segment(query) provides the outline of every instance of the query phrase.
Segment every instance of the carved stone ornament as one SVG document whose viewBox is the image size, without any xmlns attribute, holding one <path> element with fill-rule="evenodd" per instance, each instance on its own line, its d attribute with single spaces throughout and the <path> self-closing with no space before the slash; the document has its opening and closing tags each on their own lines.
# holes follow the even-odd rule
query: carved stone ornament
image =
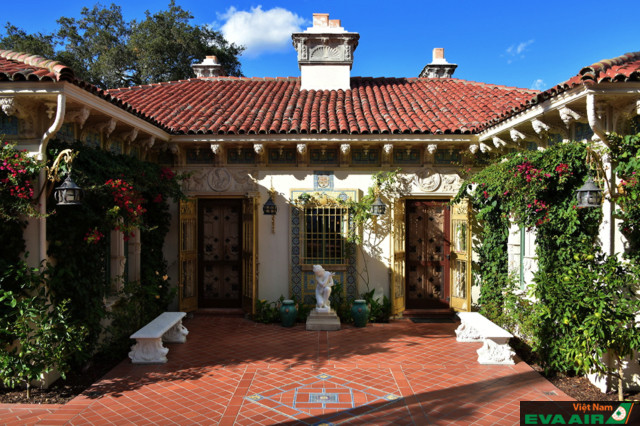
<svg viewBox="0 0 640 426">
<path fill-rule="evenodd" d="M 511 129 L 510 132 L 510 136 L 514 142 L 518 143 L 517 142 L 525 139 L 525 135 L 523 134 L 519 131 L 515 129 Z"/>
<path fill-rule="evenodd" d="M 180 149 L 178 145 L 174 143 L 175 144 L 170 144 L 167 149 L 173 155 L 177 155 L 180 151 Z"/>
<path fill-rule="evenodd" d="M 307 145 L 305 144 L 297 144 L 296 148 L 299 155 L 303 155 L 306 153 L 307 149 Z"/>
<path fill-rule="evenodd" d="M 142 141 L 142 147 L 146 150 L 148 150 L 152 148 L 155 143 L 155 138 L 154 136 L 150 136 Z"/>
<path fill-rule="evenodd" d="M 455 174 L 441 174 L 443 184 L 441 190 L 444 192 L 457 192 L 462 184 L 462 180 L 459 175 Z"/>
<path fill-rule="evenodd" d="M 455 331 L 456 335 L 456 341 L 461 342 L 475 342 L 482 341 L 482 336 L 477 330 L 465 323 L 461 323 Z"/>
<path fill-rule="evenodd" d="M 417 184 L 420 189 L 425 192 L 434 192 L 440 187 L 442 180 L 441 174 L 435 170 L 431 168 L 425 168 L 417 173 L 416 176 Z"/>
<path fill-rule="evenodd" d="M 207 178 L 207 182 L 209 186 L 213 191 L 218 192 L 225 192 L 229 190 L 231 186 L 232 182 L 232 177 L 228 170 L 223 168 L 215 168 L 209 172 Z"/>
<path fill-rule="evenodd" d="M 65 117 L 65 122 L 76 122 L 82 130 L 90 114 L 90 109 L 86 107 L 82 107 L 75 110 L 67 110 Z"/>
<path fill-rule="evenodd" d="M 213 154 L 217 156 L 218 155 L 221 153 L 222 148 L 220 144 L 211 144 L 210 147 Z"/>
<path fill-rule="evenodd" d="M 429 144 L 427 147 L 427 149 L 428 153 L 432 155 L 436 153 L 437 149 L 437 144 Z"/>
<path fill-rule="evenodd" d="M 133 363 L 141 364 L 156 363 L 167 363 L 167 358 L 166 356 L 169 351 L 169 349 L 163 346 L 161 339 L 137 339 L 137 343 L 131 347 L 131 351 L 129 353 L 129 357 Z"/>
<path fill-rule="evenodd" d="M 0 97 L 0 108 L 2 109 L 3 113 L 7 115 L 7 116 L 11 116 L 15 114 L 16 112 L 16 103 L 14 98 L 12 97 Z"/>
<path fill-rule="evenodd" d="M 340 150 L 343 155 L 346 156 L 348 155 L 351 149 L 351 145 L 349 144 L 341 144 L 340 146 Z"/>
<path fill-rule="evenodd" d="M 479 142 L 479 148 L 482 153 L 486 153 L 492 150 L 492 148 L 488 145 L 481 142 L 480 144 Z"/>
<path fill-rule="evenodd" d="M 186 327 L 180 322 L 178 322 L 163 335 L 162 338 L 163 341 L 169 343 L 186 343 L 186 337 L 189 333 Z"/>
<path fill-rule="evenodd" d="M 393 150 L 393 144 L 384 144 L 383 147 L 383 152 L 387 160 L 388 158 L 388 161 L 391 157 Z"/>
<path fill-rule="evenodd" d="M 506 146 L 507 144 L 505 141 L 496 136 L 492 138 L 493 143 L 496 148 L 500 148 Z"/>
<path fill-rule="evenodd" d="M 515 364 L 513 357 L 515 356 L 515 352 L 511 348 L 508 343 L 509 338 L 485 338 L 483 346 L 477 350 L 478 356 L 478 364 L 488 364 L 511 365 Z"/>
<path fill-rule="evenodd" d="M 262 156 L 264 152 L 264 145 L 262 144 L 255 144 L 253 145 L 254 151 L 258 156 Z"/>
<path fill-rule="evenodd" d="M 139 131 L 137 128 L 133 128 L 130 132 L 125 133 L 123 136 L 124 141 L 130 143 L 136 140 L 138 136 Z"/>
<path fill-rule="evenodd" d="M 470 145 L 469 147 L 469 151 L 473 154 L 474 154 L 478 151 L 479 147 L 478 145 Z"/>
<path fill-rule="evenodd" d="M 580 114 L 579 114 L 572 110 L 567 107 L 563 107 L 558 110 L 561 120 L 564 122 L 566 127 L 569 128 L 572 122 L 573 121 L 578 120 L 581 118 Z"/>
<path fill-rule="evenodd" d="M 537 119 L 533 119 L 531 123 L 534 130 L 538 135 L 542 135 L 546 134 L 550 130 L 550 126 L 543 122 Z"/>
</svg>

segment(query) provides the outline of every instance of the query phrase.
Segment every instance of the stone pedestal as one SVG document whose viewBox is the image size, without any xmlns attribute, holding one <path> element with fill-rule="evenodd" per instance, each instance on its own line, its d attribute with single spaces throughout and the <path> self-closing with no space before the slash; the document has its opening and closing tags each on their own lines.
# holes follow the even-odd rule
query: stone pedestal
<svg viewBox="0 0 640 426">
<path fill-rule="evenodd" d="M 341 327 L 340 320 L 335 311 L 328 309 L 317 308 L 312 310 L 307 319 L 306 326 L 306 330 L 311 331 L 331 331 L 340 330 Z"/>
</svg>

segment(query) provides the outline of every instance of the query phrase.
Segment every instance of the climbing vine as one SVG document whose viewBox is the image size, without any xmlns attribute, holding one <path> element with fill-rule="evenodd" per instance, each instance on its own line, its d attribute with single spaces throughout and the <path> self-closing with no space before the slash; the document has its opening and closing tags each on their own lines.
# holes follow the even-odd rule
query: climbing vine
<svg viewBox="0 0 640 426">
<path fill-rule="evenodd" d="M 52 200 L 49 205 L 53 213 L 48 221 L 49 256 L 56 261 L 49 271 L 51 287 L 57 299 L 71 299 L 69 310 L 74 319 L 85 324 L 92 339 L 90 343 L 95 351 L 105 318 L 110 318 L 111 351 L 121 355 L 128 343 L 127 336 L 162 311 L 174 297 L 167 275 L 167 263 L 163 256 L 163 244 L 169 229 L 171 217 L 168 200 L 182 197 L 177 177 L 170 170 L 128 155 L 117 155 L 103 150 L 91 148 L 78 143 L 69 144 L 54 140 L 50 145 L 53 153 L 69 147 L 78 154 L 73 163 L 73 178 L 86 192 L 81 206 L 56 206 Z M 110 235 L 112 230 L 120 230 L 127 241 L 139 231 L 141 243 L 140 281 L 134 281 L 124 277 L 113 277 L 110 268 Z M 111 282 L 115 278 L 123 282 L 123 288 L 115 294 Z M 105 298 L 118 299 L 110 311 L 106 310 Z"/>
</svg>

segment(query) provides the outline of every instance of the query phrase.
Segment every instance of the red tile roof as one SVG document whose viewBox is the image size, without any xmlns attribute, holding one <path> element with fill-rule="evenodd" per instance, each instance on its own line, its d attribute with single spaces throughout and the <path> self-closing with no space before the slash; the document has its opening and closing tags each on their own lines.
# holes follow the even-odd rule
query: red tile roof
<svg viewBox="0 0 640 426">
<path fill-rule="evenodd" d="M 0 81 L 6 80 L 15 81 L 75 81 L 75 76 L 73 70 L 58 62 L 45 59 L 39 56 L 5 50 L 0 50 Z"/>
<path fill-rule="evenodd" d="M 150 117 L 168 127 L 171 132 L 179 134 L 307 134 L 320 133 L 363 134 L 409 134 L 474 133 L 482 123 L 497 117 L 499 111 L 516 107 L 537 91 L 472 82 L 455 79 L 397 78 L 351 78 L 352 89 L 345 91 L 301 91 L 299 78 L 222 78 L 195 79 L 110 90 L 109 94 L 131 105 L 136 112 Z"/>
<path fill-rule="evenodd" d="M 536 105 L 578 86 L 589 86 L 598 83 L 640 81 L 640 52 L 631 52 L 612 59 L 602 60 L 586 67 L 582 68 L 578 74 L 567 80 L 545 91 L 540 92 L 520 105 L 513 109 L 503 111 L 498 117 L 488 121 L 482 127 L 482 129 L 488 128 L 504 120 Z"/>
<path fill-rule="evenodd" d="M 142 114 L 137 114 L 131 106 L 96 86 L 75 77 L 74 71 L 70 68 L 58 62 L 46 59 L 35 55 L 7 50 L 0 50 L 0 82 L 7 81 L 21 82 L 19 81 L 67 82 L 75 85 L 125 110 L 137 115 L 143 119 L 159 127 L 164 127 L 162 123 L 156 121 Z"/>
</svg>

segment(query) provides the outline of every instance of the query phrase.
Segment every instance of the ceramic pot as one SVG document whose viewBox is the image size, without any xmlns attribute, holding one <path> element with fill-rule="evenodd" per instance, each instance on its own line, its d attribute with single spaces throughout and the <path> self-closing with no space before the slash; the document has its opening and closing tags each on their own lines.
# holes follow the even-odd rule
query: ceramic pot
<svg viewBox="0 0 640 426">
<path fill-rule="evenodd" d="M 292 327 L 295 325 L 297 316 L 297 311 L 294 300 L 287 300 L 282 300 L 282 304 L 280 308 L 281 320 L 283 327 Z"/>
<path fill-rule="evenodd" d="M 354 320 L 354 325 L 357 327 L 365 327 L 368 321 L 369 309 L 367 305 L 365 300 L 359 299 L 354 301 L 351 310 L 352 316 Z"/>
</svg>

